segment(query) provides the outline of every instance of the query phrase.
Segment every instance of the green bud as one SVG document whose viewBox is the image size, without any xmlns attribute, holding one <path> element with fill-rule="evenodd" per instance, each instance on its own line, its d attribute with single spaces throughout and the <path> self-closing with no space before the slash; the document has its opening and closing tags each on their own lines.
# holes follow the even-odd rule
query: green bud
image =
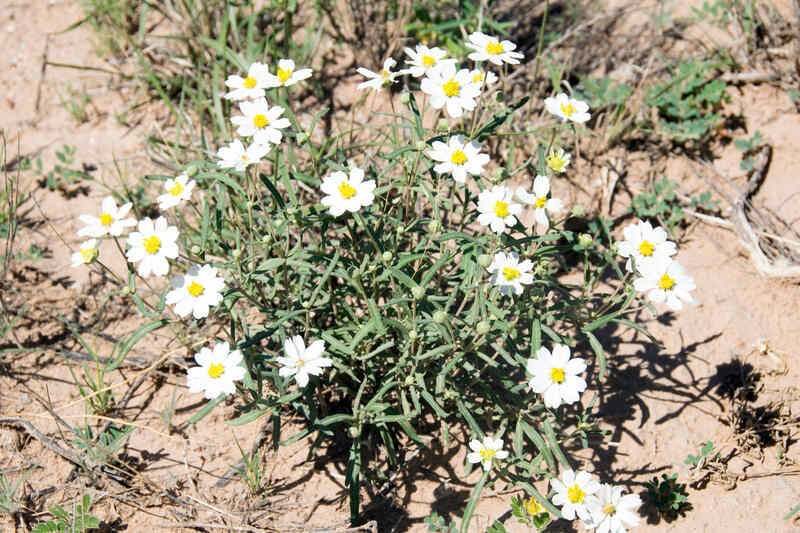
<svg viewBox="0 0 800 533">
<path fill-rule="evenodd" d="M 495 101 L 499 103 L 501 103 L 505 101 L 505 97 L 503 92 L 501 91 L 497 91 L 495 94 Z"/>
<path fill-rule="evenodd" d="M 433 313 L 433 319 L 436 323 L 441 324 L 443 324 L 447 319 L 447 315 L 444 311 L 440 310 L 438 310 Z"/>
<path fill-rule="evenodd" d="M 401 104 L 406 105 L 408 105 L 410 101 L 410 95 L 409 93 L 404 91 L 400 95 L 400 100 Z"/>
<path fill-rule="evenodd" d="M 300 145 L 304 144 L 308 139 L 308 137 L 305 132 L 301 132 L 297 135 L 296 140 L 297 144 Z"/>
<path fill-rule="evenodd" d="M 427 150 L 428 146 L 426 142 L 420 140 L 415 143 L 415 149 L 418 151 L 422 151 Z"/>
<path fill-rule="evenodd" d="M 437 124 L 437 129 L 441 131 L 445 131 L 449 129 L 450 125 L 449 120 L 445 118 L 440 118 Z"/>
<path fill-rule="evenodd" d="M 197 245 L 193 245 L 190 249 L 190 252 L 194 255 L 198 255 L 202 253 L 202 251 L 201 247 Z"/>
<path fill-rule="evenodd" d="M 238 259 L 241 255 L 242 252 L 241 249 L 235 249 L 232 251 L 232 255 L 234 259 Z"/>
<path fill-rule="evenodd" d="M 412 342 L 415 341 L 418 337 L 418 331 L 413 329 L 409 331 L 408 336 L 409 334 L 409 338 Z"/>
<path fill-rule="evenodd" d="M 123 294 L 135 294 L 135 290 L 132 288 L 128 286 L 125 286 L 122 290 Z"/>
<path fill-rule="evenodd" d="M 482 254 L 478 257 L 477 261 L 479 265 L 485 268 L 489 267 L 492 261 L 492 257 L 490 255 L 486 254 Z"/>
<path fill-rule="evenodd" d="M 262 243 L 267 244 L 271 241 L 271 236 L 268 234 L 264 234 L 261 239 Z"/>
<path fill-rule="evenodd" d="M 381 258 L 383 262 L 388 263 L 392 260 L 393 256 L 392 252 L 390 251 L 386 251 L 382 253 Z"/>
<path fill-rule="evenodd" d="M 477 333 L 481 335 L 487 334 L 490 329 L 490 324 L 487 320 L 482 320 L 477 324 L 476 329 Z"/>
<path fill-rule="evenodd" d="M 302 303 L 302 307 L 307 310 L 311 308 L 312 303 L 309 301 L 305 301 Z"/>
<path fill-rule="evenodd" d="M 591 246 L 593 241 L 592 236 L 584 233 L 580 233 L 578 237 L 578 244 L 583 248 L 587 248 Z"/>
<path fill-rule="evenodd" d="M 437 233 L 441 231 L 442 227 L 441 223 L 437 220 L 431 220 L 428 224 L 428 228 L 429 232 L 433 233 Z"/>
<path fill-rule="evenodd" d="M 584 216 L 585 212 L 584 206 L 580 205 L 574 205 L 572 211 L 572 215 L 576 217 L 580 217 Z"/>
<path fill-rule="evenodd" d="M 415 380 L 414 376 L 409 374 L 410 375 L 407 375 L 404 381 L 405 386 L 409 386 L 413 384 Z"/>
<path fill-rule="evenodd" d="M 411 289 L 412 297 L 413 295 L 414 299 L 419 300 L 423 298 L 425 294 L 425 290 L 420 286 L 416 286 Z"/>
<path fill-rule="evenodd" d="M 198 171 L 197 167 L 192 166 L 187 168 L 184 172 L 188 177 L 192 177 L 196 175 Z"/>
<path fill-rule="evenodd" d="M 360 434 L 360 430 L 355 426 L 351 426 L 349 429 L 349 433 L 352 439 L 353 438 L 357 438 Z"/>
<path fill-rule="evenodd" d="M 357 269 L 353 271 L 352 275 L 353 279 L 357 281 L 361 279 L 361 272 Z"/>
</svg>

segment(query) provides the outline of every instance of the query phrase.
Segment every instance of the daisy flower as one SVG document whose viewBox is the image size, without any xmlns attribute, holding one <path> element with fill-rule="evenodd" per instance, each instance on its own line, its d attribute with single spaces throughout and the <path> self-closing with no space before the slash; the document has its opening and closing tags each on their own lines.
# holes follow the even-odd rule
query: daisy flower
<svg viewBox="0 0 800 533">
<path fill-rule="evenodd" d="M 407 47 L 403 49 L 409 58 L 405 63 L 410 67 L 401 72 L 401 74 L 409 74 L 415 77 L 420 77 L 426 74 L 430 70 L 445 64 L 451 64 L 455 65 L 456 59 L 445 59 L 447 52 L 437 47 L 429 48 L 424 45 L 420 44 L 414 49 Z"/>
<path fill-rule="evenodd" d="M 654 228 L 649 222 L 641 221 L 627 226 L 623 229 L 624 241 L 618 243 L 618 251 L 621 256 L 627 258 L 626 268 L 629 272 L 633 272 L 634 263 L 637 268 L 644 262 L 655 259 L 662 260 L 677 254 L 676 244 L 667 240 L 667 235 L 664 229 L 660 227 Z"/>
<path fill-rule="evenodd" d="M 190 392 L 204 392 L 205 399 L 214 399 L 223 394 L 232 394 L 236 391 L 234 382 L 243 379 L 246 373 L 246 369 L 240 365 L 242 356 L 239 350 L 230 351 L 230 343 L 224 342 L 215 344 L 213 351 L 205 347 L 195 354 L 195 360 L 198 365 L 187 370 L 187 384 Z"/>
<path fill-rule="evenodd" d="M 164 187 L 167 192 L 157 197 L 159 207 L 162 211 L 177 206 L 181 202 L 190 199 L 195 183 L 184 172 L 175 178 L 170 178 L 164 183 Z"/>
<path fill-rule="evenodd" d="M 552 409 L 558 408 L 562 404 L 569 404 L 579 401 L 580 394 L 587 388 L 587 382 L 578 375 L 586 371 L 586 364 L 582 358 L 570 358 L 571 353 L 569 347 L 561 344 L 555 344 L 551 353 L 546 347 L 540 347 L 536 354 L 536 358 L 528 359 L 526 366 L 527 372 L 532 376 L 528 383 L 530 387 L 536 394 L 542 394 L 545 406 Z"/>
<path fill-rule="evenodd" d="M 320 376 L 324 368 L 332 366 L 333 360 L 321 356 L 324 351 L 325 344 L 323 340 L 316 340 L 306 348 L 303 338 L 299 336 L 295 336 L 290 339 L 286 339 L 284 343 L 284 350 L 287 356 L 275 358 L 282 366 L 279 371 L 280 377 L 294 376 L 295 380 L 299 387 L 305 387 L 309 381 L 309 375 Z"/>
<path fill-rule="evenodd" d="M 80 215 L 79 220 L 87 225 L 76 233 L 79 236 L 85 236 L 97 238 L 109 235 L 116 237 L 122 235 L 126 228 L 136 226 L 136 220 L 133 218 L 124 218 L 128 213 L 133 205 L 129 202 L 118 208 L 113 196 L 106 196 L 103 200 L 101 206 L 101 212 L 99 217 L 88 215 Z"/>
<path fill-rule="evenodd" d="M 564 173 L 571 160 L 571 156 L 562 149 L 557 150 L 552 149 L 546 158 L 546 162 L 549 168 L 555 172 L 560 173 Z"/>
<path fill-rule="evenodd" d="M 515 225 L 517 221 L 516 215 L 520 213 L 522 209 L 522 205 L 512 202 L 513 196 L 513 192 L 508 188 L 504 186 L 496 185 L 491 190 L 487 189 L 479 193 L 478 200 L 478 210 L 480 214 L 478 217 L 478 221 L 481 225 L 490 227 L 492 231 L 499 234 L 504 232 L 507 227 L 511 227 Z"/>
<path fill-rule="evenodd" d="M 73 268 L 86 264 L 90 264 L 96 260 L 99 254 L 97 246 L 99 242 L 95 239 L 91 239 L 82 243 L 78 251 L 72 254 L 71 259 Z"/>
<path fill-rule="evenodd" d="M 473 77 L 468 69 L 462 69 L 457 72 L 454 64 L 448 63 L 429 71 L 422 80 L 420 87 L 422 91 L 431 96 L 430 105 L 436 109 L 445 108 L 449 116 L 453 118 L 461 117 L 465 110 L 469 111 L 475 108 L 477 104 L 476 100 L 480 94 L 480 83 L 473 83 Z"/>
<path fill-rule="evenodd" d="M 216 156 L 220 159 L 217 164 L 221 168 L 233 168 L 237 171 L 243 171 L 251 164 L 257 164 L 270 151 L 270 144 L 262 144 L 254 143 L 246 148 L 239 139 L 232 141 L 229 145 L 219 148 Z"/>
<path fill-rule="evenodd" d="M 278 68 L 276 74 L 266 73 L 266 87 L 271 88 L 282 86 L 288 87 L 308 78 L 312 75 L 312 69 L 308 68 L 297 70 L 294 61 L 290 59 L 281 59 L 278 63 Z"/>
<path fill-rule="evenodd" d="M 232 90 L 225 94 L 223 98 L 234 100 L 242 100 L 263 97 L 267 86 L 267 81 L 269 74 L 267 66 L 261 63 L 255 62 L 249 66 L 247 76 L 243 78 L 237 75 L 229 75 L 224 84 Z"/>
<path fill-rule="evenodd" d="M 354 213 L 367 206 L 371 205 L 374 200 L 375 180 L 364 181 L 365 172 L 357 167 L 351 167 L 349 176 L 341 171 L 337 171 L 324 178 L 321 187 L 322 192 L 326 195 L 320 203 L 330 208 L 330 214 L 337 217 L 347 211 Z"/>
<path fill-rule="evenodd" d="M 447 144 L 440 141 L 433 141 L 433 150 L 426 152 L 431 159 L 440 162 L 433 167 L 436 172 L 441 174 L 450 173 L 456 182 L 465 183 L 468 174 L 479 175 L 483 172 L 483 166 L 489 162 L 490 158 L 488 154 L 480 153 L 481 144 L 476 141 L 467 142 L 462 135 L 455 135 L 448 140 Z"/>
<path fill-rule="evenodd" d="M 480 32 L 475 32 L 469 35 L 469 42 L 465 43 L 466 47 L 476 51 L 469 54 L 468 58 L 476 62 L 483 61 L 488 61 L 496 65 L 502 65 L 503 62 L 511 64 L 519 64 L 519 59 L 523 59 L 524 55 L 518 52 L 513 52 L 516 48 L 516 44 L 508 40 L 501 41 L 496 37 L 487 35 Z"/>
<path fill-rule="evenodd" d="M 600 485 L 588 472 L 582 471 L 575 473 L 572 469 L 563 471 L 561 479 L 555 478 L 550 479 L 551 489 L 557 491 L 552 500 L 553 504 L 561 507 L 562 517 L 568 520 L 574 520 L 577 516 L 585 521 L 590 520 L 591 516 L 587 503 L 588 498 L 598 492 Z"/>
<path fill-rule="evenodd" d="M 174 259 L 178 257 L 179 251 L 176 241 L 178 237 L 178 229 L 174 226 L 168 226 L 166 218 L 162 216 L 154 221 L 148 217 L 138 222 L 137 231 L 131 232 L 127 239 L 128 249 L 126 253 L 127 260 L 132 263 L 139 263 L 137 270 L 140 276 L 146 277 L 153 273 L 159 276 L 165 276 L 170 268 L 167 259 Z"/>
<path fill-rule="evenodd" d="M 166 294 L 166 304 L 175 306 L 175 313 L 181 317 L 184 317 L 191 313 L 195 319 L 205 318 L 209 312 L 209 307 L 218 305 L 223 299 L 221 292 L 224 288 L 225 283 L 223 278 L 217 276 L 216 268 L 209 265 L 198 266 L 194 265 L 183 275 L 177 275 L 171 281 L 172 290 Z"/>
<path fill-rule="evenodd" d="M 640 517 L 636 511 L 642 504 L 641 498 L 635 494 L 622 495 L 623 487 L 603 483 L 595 495 L 587 497 L 587 506 L 592 517 L 585 525 L 587 529 L 597 528 L 597 533 L 626 533 L 626 526 L 631 527 L 639 525 Z"/>
<path fill-rule="evenodd" d="M 571 98 L 564 93 L 560 93 L 555 97 L 549 97 L 545 99 L 545 105 L 547 110 L 563 121 L 570 120 L 577 123 L 584 123 L 590 119 L 589 106 L 583 101 Z"/>
<path fill-rule="evenodd" d="M 510 296 L 512 291 L 517 295 L 523 294 L 523 285 L 533 284 L 533 276 L 531 272 L 533 266 L 531 260 L 525 260 L 519 263 L 519 256 L 515 252 L 511 252 L 507 255 L 501 251 L 495 254 L 492 264 L 487 269 L 492 275 L 490 279 L 491 283 L 499 288 L 502 293 Z"/>
<path fill-rule="evenodd" d="M 378 74 L 363 67 L 359 67 L 357 70 L 358 73 L 370 79 L 360 84 L 356 87 L 360 90 L 368 88 L 379 92 L 384 86 L 388 86 L 395 82 L 400 73 L 390 70 L 396 65 L 396 61 L 390 57 L 385 60 L 382 69 Z"/>
<path fill-rule="evenodd" d="M 486 84 L 491 85 L 495 83 L 498 79 L 497 75 L 490 71 L 484 72 L 478 69 L 471 71 L 472 81 L 477 84 L 481 85 L 485 82 Z"/>
<path fill-rule="evenodd" d="M 555 213 L 563 210 L 563 203 L 560 199 L 546 198 L 550 191 L 550 180 L 545 176 L 537 176 L 534 181 L 533 186 L 533 194 L 528 193 L 523 187 L 519 187 L 516 192 L 518 198 L 525 203 L 534 206 L 534 214 L 536 222 L 547 229 L 549 225 L 548 213 Z"/>
<path fill-rule="evenodd" d="M 508 451 L 503 450 L 503 439 L 495 439 L 490 436 L 485 436 L 482 442 L 478 440 L 473 440 L 468 444 L 472 452 L 467 455 L 467 460 L 473 464 L 480 463 L 485 471 L 490 470 L 494 461 L 506 459 L 510 455 Z"/>
<path fill-rule="evenodd" d="M 237 126 L 237 134 L 243 137 L 253 137 L 253 144 L 260 145 L 277 144 L 281 142 L 282 136 L 280 129 L 290 126 L 290 121 L 286 118 L 281 116 L 284 110 L 281 106 L 269 106 L 265 98 L 259 98 L 252 101 L 243 101 L 238 105 L 243 115 L 231 117 L 231 122 Z"/>
<path fill-rule="evenodd" d="M 697 288 L 692 278 L 686 275 L 682 266 L 677 261 L 667 257 L 663 257 L 637 264 L 637 268 L 642 277 L 634 280 L 634 288 L 639 292 L 646 292 L 648 299 L 654 303 L 665 303 L 671 309 L 677 311 L 683 308 L 682 300 L 692 305 L 697 304 L 689 292 Z"/>
</svg>

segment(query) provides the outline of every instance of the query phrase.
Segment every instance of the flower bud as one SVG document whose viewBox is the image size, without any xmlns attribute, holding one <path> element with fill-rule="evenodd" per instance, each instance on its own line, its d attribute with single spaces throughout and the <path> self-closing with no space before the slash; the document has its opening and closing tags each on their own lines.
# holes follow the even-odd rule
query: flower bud
<svg viewBox="0 0 800 533">
<path fill-rule="evenodd" d="M 310 301 L 307 300 L 302 302 L 302 307 L 307 310 L 310 309 L 312 304 L 311 301 Z"/>
<path fill-rule="evenodd" d="M 304 144 L 308 139 L 307 133 L 301 132 L 297 135 L 296 140 L 297 144 L 300 145 Z"/>
<path fill-rule="evenodd" d="M 135 294 L 135 290 L 131 287 L 129 286 L 125 286 L 124 288 L 123 286 L 122 293 L 125 294 Z"/>
<path fill-rule="evenodd" d="M 497 91 L 494 96 L 495 96 L 495 101 L 499 103 L 501 103 L 505 101 L 505 97 L 503 92 L 501 91 Z"/>
<path fill-rule="evenodd" d="M 192 177 L 196 175 L 198 171 L 197 167 L 191 166 L 184 171 L 184 172 L 188 177 Z"/>
<path fill-rule="evenodd" d="M 232 255 L 234 259 L 238 259 L 241 255 L 242 252 L 241 249 L 235 249 L 232 251 Z"/>
<path fill-rule="evenodd" d="M 401 104 L 406 105 L 408 105 L 410 101 L 410 94 L 405 91 L 400 94 L 400 100 Z"/>
<path fill-rule="evenodd" d="M 584 233 L 580 233 L 578 237 L 578 244 L 583 248 L 587 248 L 591 246 L 593 241 L 592 236 L 588 234 Z"/>
<path fill-rule="evenodd" d="M 352 439 L 353 438 L 357 438 L 360 434 L 360 430 L 355 426 L 351 426 L 349 429 L 349 433 Z"/>
<path fill-rule="evenodd" d="M 441 131 L 445 131 L 449 129 L 450 124 L 448 119 L 444 118 L 440 118 L 437 124 L 437 129 Z"/>
<path fill-rule="evenodd" d="M 190 252 L 194 255 L 198 255 L 202 253 L 202 251 L 201 247 L 197 245 L 193 245 L 192 247 L 191 245 Z"/>
<path fill-rule="evenodd" d="M 428 144 L 424 141 L 420 140 L 415 143 L 415 149 L 418 151 L 423 151 L 427 149 L 428 148 Z"/>
<path fill-rule="evenodd" d="M 409 338 L 412 342 L 416 340 L 418 338 L 418 334 L 417 330 L 413 329 L 411 330 L 410 330 L 408 334 Z"/>
<path fill-rule="evenodd" d="M 487 333 L 490 329 L 490 324 L 487 320 L 482 320 L 477 324 L 476 329 L 476 330 L 479 335 L 483 335 Z"/>
<path fill-rule="evenodd" d="M 386 251 L 382 253 L 381 258 L 383 262 L 388 263 L 392 260 L 393 256 L 392 252 L 388 251 Z"/>
<path fill-rule="evenodd" d="M 261 239 L 262 243 L 267 244 L 271 241 L 271 237 L 270 234 L 264 234 Z"/>
<path fill-rule="evenodd" d="M 489 267 L 492 261 L 492 257 L 490 255 L 486 254 L 481 254 L 480 256 L 479 254 L 477 261 L 479 265 L 485 268 Z"/>
<path fill-rule="evenodd" d="M 433 313 L 433 321 L 439 324 L 443 324 L 447 320 L 447 315 L 444 311 L 440 310 L 438 310 Z"/>
<path fill-rule="evenodd" d="M 433 233 L 437 233 L 441 231 L 442 227 L 441 223 L 437 220 L 431 220 L 428 224 L 428 228 L 429 232 Z"/>
<path fill-rule="evenodd" d="M 419 300 L 423 298 L 425 294 L 425 290 L 420 286 L 416 286 L 411 289 L 412 297 L 413 295 L 414 299 Z"/>
<path fill-rule="evenodd" d="M 585 212 L 584 206 L 580 205 L 574 205 L 572 211 L 572 215 L 576 217 L 580 217 L 584 216 Z"/>
</svg>

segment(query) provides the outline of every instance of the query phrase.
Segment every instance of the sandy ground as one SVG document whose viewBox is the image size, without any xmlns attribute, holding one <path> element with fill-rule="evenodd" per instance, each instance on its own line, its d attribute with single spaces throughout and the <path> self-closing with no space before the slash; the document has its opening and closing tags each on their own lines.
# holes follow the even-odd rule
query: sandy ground
<svg viewBox="0 0 800 533">
<path fill-rule="evenodd" d="M 731 231 L 696 224 L 680 249 L 679 259 L 695 279 L 700 307 L 648 319 L 648 328 L 665 346 L 659 351 L 643 337 L 607 331 L 611 373 L 599 391 L 603 427 L 612 431 L 607 443 L 594 442 L 594 448 L 575 452 L 601 479 L 623 484 L 639 494 L 650 477 L 674 471 L 689 479 L 683 459 L 711 439 L 723 450 L 731 449 L 734 430 L 723 423 L 730 404 L 720 388 L 737 369 L 736 360 L 762 375 L 758 405 L 782 399 L 795 411 L 800 370 L 796 345 L 800 335 L 800 288 L 796 282 L 764 279 L 754 268 Z M 58 503 L 68 507 L 85 490 L 100 500 L 94 512 L 108 523 L 135 532 L 174 522 L 238 523 L 238 516 L 259 516 L 278 529 L 328 527 L 348 520 L 343 468 L 347 455 L 331 450 L 309 458 L 307 440 L 273 451 L 269 438 L 261 449 L 266 491 L 259 499 L 248 498 L 245 484 L 236 477 L 224 486 L 216 486 L 240 456 L 235 439 L 248 449 L 260 432 L 261 423 L 232 428 L 225 423 L 235 416 L 232 406 L 219 407 L 198 426 L 183 427 L 202 402 L 187 393 L 179 364 L 144 384 L 123 415 L 138 425 L 124 450 L 131 488 L 146 496 L 110 497 L 111 487 L 81 487 L 82 479 L 65 483 L 72 466 L 10 427 L 0 427 L 0 468 L 39 462 L 25 485 L 27 495 L 41 490 L 34 513 Z M 1 80 L 0 122 L 9 139 L 9 154 L 41 155 L 45 170 L 55 164 L 54 152 L 64 144 L 76 146 L 75 165 L 92 164 L 95 183 L 70 198 L 38 186 L 29 174 L 25 177 L 37 201 L 27 203 L 27 222 L 19 237 L 23 247 L 33 243 L 49 251 L 42 260 L 24 263 L 15 281 L 37 287 L 30 309 L 56 309 L 77 322 L 98 308 L 87 292 L 90 280 L 84 270 L 68 268 L 71 249 L 78 243 L 76 214 L 91 211 L 119 180 L 133 181 L 153 168 L 142 149 L 148 121 L 125 125 L 114 117 L 136 96 L 102 72 L 41 65 L 46 49 L 48 62 L 101 67 L 90 27 L 57 33 L 83 16 L 76 1 L 13 1 L 0 7 L 0 66 L 6 74 Z M 729 474 L 744 476 L 737 484 L 711 482 L 704 489 L 689 489 L 690 510 L 674 522 L 643 523 L 637 530 L 650 532 L 791 531 L 796 527 L 781 518 L 800 500 L 796 445 L 790 445 L 780 464 L 776 444 L 738 456 L 729 466 Z M 463 477 L 465 446 L 458 438 L 447 450 L 437 442 L 409 461 L 394 490 L 374 501 L 395 498 L 393 508 L 374 506 L 389 531 L 426 531 L 422 519 L 434 509 L 444 516 L 457 517 L 477 477 Z M 773 146 L 773 160 L 766 180 L 755 200 L 791 220 L 800 216 L 797 205 L 800 116 L 785 92 L 765 85 L 730 88 L 732 101 L 726 109 L 743 114 L 749 132 L 759 131 Z M 80 426 L 84 413 L 64 358 L 35 352 L 4 357 L 0 385 L 0 412 L 4 416 L 26 416 L 50 436 L 61 431 L 40 403 L 51 405 L 66 422 Z M 494 520 L 506 516 L 511 495 L 497 487 L 484 493 L 471 529 L 482 532 Z M 91 96 L 86 123 L 78 123 L 61 104 L 71 88 L 84 88 Z M 123 303 L 107 319 L 109 334 L 119 338 L 142 323 Z M 730 145 L 715 152 L 714 168 L 732 178 L 740 178 L 740 154 Z M 48 325 L 53 331 L 19 331 L 42 349 L 69 336 L 62 325 Z M 133 355 L 150 361 L 171 350 L 164 333 L 137 347 Z M 678 157 L 667 164 L 666 177 L 676 181 L 695 179 L 696 170 Z M 141 369 L 129 368 L 112 376 L 120 391 Z M 646 168 L 632 164 L 627 180 L 645 181 Z M 562 520 L 547 531 L 581 531 Z M 510 532 L 526 530 L 511 518 L 504 521 Z M 93 338 L 100 353 L 108 353 L 111 343 Z M 756 348 L 765 341 L 775 355 L 764 355 Z M 15 531 L 3 515 L 0 531 Z M 283 429 L 286 437 L 299 429 L 290 423 Z M 649 18 L 633 18 L 628 23 L 647 25 Z M 172 354 L 178 361 L 187 354 L 179 349 Z M 175 527 L 159 527 L 161 531 L 190 531 Z M 79 299 L 85 308 L 73 309 Z"/>
</svg>

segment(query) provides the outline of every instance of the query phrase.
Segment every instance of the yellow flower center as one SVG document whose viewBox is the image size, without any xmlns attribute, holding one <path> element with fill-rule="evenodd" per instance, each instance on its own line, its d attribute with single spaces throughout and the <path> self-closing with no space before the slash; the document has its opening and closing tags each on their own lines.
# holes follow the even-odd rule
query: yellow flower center
<svg viewBox="0 0 800 533">
<path fill-rule="evenodd" d="M 109 214 L 103 213 L 100 217 L 100 221 L 101 225 L 106 227 L 111 226 L 111 225 L 113 221 L 113 217 Z"/>
<path fill-rule="evenodd" d="M 306 362 L 301 358 L 297 360 L 296 365 L 297 368 L 302 368 L 305 366 Z"/>
<path fill-rule="evenodd" d="M 527 512 L 531 515 L 537 515 L 544 512 L 544 508 L 535 498 L 531 497 L 526 503 L 526 508 Z"/>
<path fill-rule="evenodd" d="M 586 493 L 576 484 L 569 488 L 568 489 L 568 498 L 571 503 L 580 503 L 584 501 Z"/>
<path fill-rule="evenodd" d="M 80 249 L 79 251 L 81 255 L 84 262 L 89 263 L 93 261 L 97 257 L 98 253 L 97 249 L 93 248 L 87 249 Z"/>
<path fill-rule="evenodd" d="M 520 271 L 516 269 L 508 267 L 504 267 L 502 270 L 503 275 L 507 281 L 512 281 L 520 276 Z"/>
<path fill-rule="evenodd" d="M 436 60 L 432 57 L 426 55 L 422 57 L 422 62 L 425 67 L 429 67 L 433 66 Z"/>
<path fill-rule="evenodd" d="M 479 452 L 484 461 L 490 461 L 494 458 L 496 454 L 496 450 L 488 448 L 484 448 L 479 451 Z"/>
<path fill-rule="evenodd" d="M 554 383 L 562 383 L 565 379 L 565 374 L 563 368 L 553 367 L 550 372 L 551 378 Z"/>
<path fill-rule="evenodd" d="M 541 197 L 537 198 L 535 202 L 535 207 L 538 208 L 544 208 L 546 204 L 547 199 L 546 195 Z"/>
<path fill-rule="evenodd" d="M 254 88 L 256 84 L 256 80 L 252 77 L 248 75 L 244 81 L 243 84 L 244 87 L 250 89 Z"/>
<path fill-rule="evenodd" d="M 209 366 L 208 373 L 211 378 L 216 379 L 222 376 L 224 372 L 224 366 L 220 363 L 213 363 Z"/>
<path fill-rule="evenodd" d="M 509 215 L 508 204 L 507 202 L 499 201 L 495 201 L 494 211 L 495 215 L 501 218 L 505 218 Z"/>
<path fill-rule="evenodd" d="M 473 76 L 472 81 L 475 83 L 481 82 L 483 79 L 483 77 L 481 73 L 478 73 Z"/>
<path fill-rule="evenodd" d="M 647 240 L 643 240 L 639 247 L 639 250 L 642 256 L 651 256 L 654 250 L 655 246 Z"/>
<path fill-rule="evenodd" d="M 249 160 L 247 155 L 245 154 L 244 153 L 241 157 L 241 160 L 244 162 L 248 162 Z"/>
<path fill-rule="evenodd" d="M 614 505 L 610 504 L 606 504 L 602 509 L 602 512 L 607 515 L 609 515 L 614 514 L 616 510 Z"/>
<path fill-rule="evenodd" d="M 291 77 L 292 73 L 291 69 L 285 70 L 278 68 L 277 72 L 277 76 L 280 82 L 284 83 Z"/>
<path fill-rule="evenodd" d="M 546 161 L 549 167 L 553 170 L 557 172 L 563 171 L 567 164 L 567 160 L 554 153 L 552 153 L 547 157 Z"/>
<path fill-rule="evenodd" d="M 194 281 L 192 281 L 187 289 L 190 295 L 194 297 L 198 297 L 204 293 L 204 287 L 200 284 Z"/>
<path fill-rule="evenodd" d="M 576 110 L 576 109 L 572 104 L 571 102 L 567 104 L 560 104 L 560 108 L 563 114 L 567 116 L 571 116 Z"/>
<path fill-rule="evenodd" d="M 143 242 L 145 251 L 149 254 L 153 254 L 157 253 L 161 245 L 160 239 L 156 235 L 152 235 L 152 236 L 144 239 Z"/>
<path fill-rule="evenodd" d="M 501 43 L 497 42 L 491 42 L 486 45 L 486 50 L 489 54 L 496 55 L 503 53 L 503 47 Z"/>
<path fill-rule="evenodd" d="M 182 192 L 184 188 L 179 182 L 175 182 L 174 186 L 168 190 L 169 194 L 175 197 L 179 196 Z"/>
<path fill-rule="evenodd" d="M 386 70 L 381 70 L 380 75 L 384 80 L 388 78 L 390 76 L 390 72 Z"/>
<path fill-rule="evenodd" d="M 450 97 L 454 97 L 459 95 L 459 83 L 452 78 L 444 84 L 443 84 L 442 88 L 446 96 Z"/>
<path fill-rule="evenodd" d="M 260 113 L 253 116 L 253 123 L 257 129 L 261 129 L 269 125 L 269 121 L 265 115 Z"/>
<path fill-rule="evenodd" d="M 455 164 L 460 165 L 464 164 L 467 160 L 466 154 L 461 150 L 455 150 L 451 156 L 451 161 Z"/>
<path fill-rule="evenodd" d="M 671 290 L 675 284 L 675 280 L 666 273 L 662 275 L 659 281 L 659 287 L 664 290 Z"/>
<path fill-rule="evenodd" d="M 354 196 L 357 192 L 355 188 L 350 185 L 347 181 L 343 181 L 338 187 L 339 191 L 343 198 L 348 199 Z"/>
</svg>

